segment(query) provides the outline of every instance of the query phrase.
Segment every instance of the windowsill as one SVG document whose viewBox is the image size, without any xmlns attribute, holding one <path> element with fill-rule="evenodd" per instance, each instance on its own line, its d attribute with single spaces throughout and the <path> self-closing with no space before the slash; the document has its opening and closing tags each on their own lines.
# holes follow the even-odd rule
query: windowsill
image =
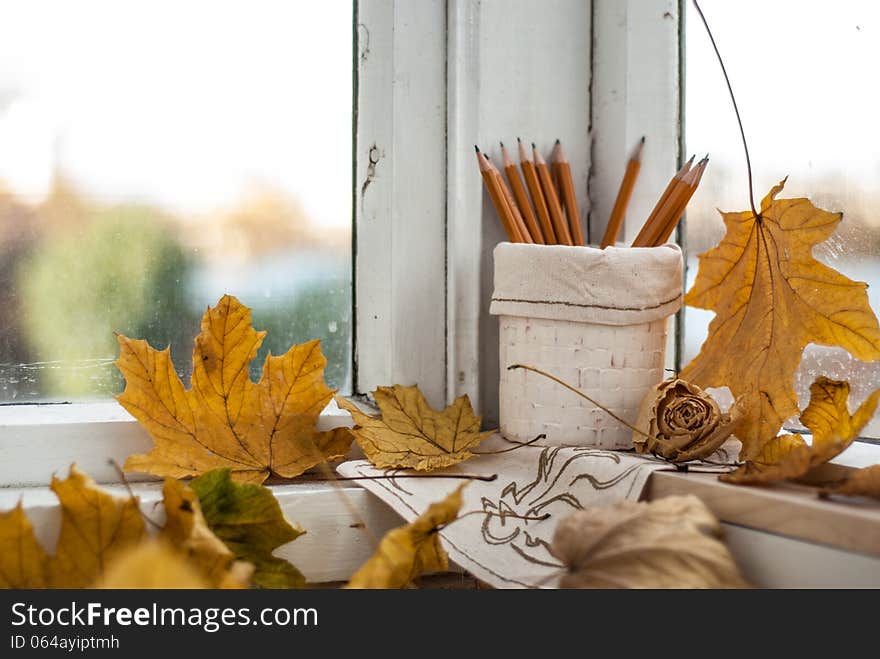
<svg viewBox="0 0 880 659">
<path fill-rule="evenodd" d="M 123 408 L 115 401 L 92 403 L 0 406 L 0 488 L 45 486 L 50 483 L 53 474 L 66 472 L 68 466 L 74 462 L 98 483 L 114 483 L 120 480 L 114 463 L 121 466 L 129 455 L 147 453 L 152 449 L 152 442 L 146 430 Z M 320 430 L 327 430 L 340 426 L 350 426 L 352 422 L 348 413 L 341 410 L 332 399 L 321 415 L 317 425 Z M 147 475 L 132 474 L 132 482 L 157 480 Z"/>
<path fill-rule="evenodd" d="M 880 503 L 859 499 L 818 499 L 815 487 L 789 483 L 763 487 L 737 486 L 721 483 L 714 474 L 662 471 L 651 474 L 645 494 L 647 500 L 675 494 L 693 494 L 701 498 L 724 524 L 731 541 L 740 544 L 738 559 L 752 565 L 752 571 L 765 575 L 763 583 L 795 585 L 796 574 L 789 575 L 789 581 L 774 581 L 774 575 L 787 568 L 779 553 L 798 551 L 817 561 L 839 561 L 840 569 L 856 570 L 853 577 L 880 586 Z M 0 510 L 9 509 L 22 499 L 43 543 L 52 547 L 60 516 L 55 496 L 46 488 L 53 473 L 64 475 L 71 461 L 111 490 L 124 493 L 111 460 L 121 465 L 129 454 L 147 452 L 153 444 L 145 430 L 115 402 L 74 405 L 49 405 L 0 408 L 0 483 Z M 320 481 L 306 480 L 298 483 L 270 485 L 289 519 L 308 529 L 308 534 L 280 550 L 278 554 L 294 561 L 313 582 L 345 580 L 370 554 L 373 548 L 368 536 L 357 526 L 363 520 L 375 538 L 401 522 L 400 518 L 375 497 L 355 485 L 341 484 L 352 509 L 343 504 L 336 486 Z M 845 470 L 880 463 L 880 445 L 856 442 L 824 470 L 829 478 L 839 478 Z M 145 474 L 132 486 L 146 514 L 156 516 L 161 485 Z M 349 415 L 331 403 L 321 416 L 319 427 L 323 429 L 352 424 Z"/>
</svg>

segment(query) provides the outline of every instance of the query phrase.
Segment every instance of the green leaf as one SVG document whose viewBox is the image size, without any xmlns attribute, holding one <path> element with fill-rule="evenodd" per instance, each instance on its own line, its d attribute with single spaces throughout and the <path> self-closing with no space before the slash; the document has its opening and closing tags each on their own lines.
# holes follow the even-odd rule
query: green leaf
<svg viewBox="0 0 880 659">
<path fill-rule="evenodd" d="M 210 528 L 238 558 L 254 564 L 253 584 L 260 588 L 300 588 L 306 584 L 305 577 L 290 562 L 272 555 L 273 550 L 299 537 L 306 530 L 287 522 L 279 505 L 271 491 L 261 485 L 236 483 L 231 478 L 229 469 L 214 469 L 191 481 L 189 485 L 198 495 L 203 514 Z"/>
</svg>

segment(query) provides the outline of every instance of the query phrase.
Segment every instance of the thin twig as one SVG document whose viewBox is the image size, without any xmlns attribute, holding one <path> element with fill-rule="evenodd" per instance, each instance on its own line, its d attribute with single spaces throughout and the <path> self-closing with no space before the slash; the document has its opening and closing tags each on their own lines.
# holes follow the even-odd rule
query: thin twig
<svg viewBox="0 0 880 659">
<path fill-rule="evenodd" d="M 761 222 L 761 215 L 756 209 L 754 198 L 752 172 L 748 147 L 741 117 L 734 94 L 730 80 L 713 35 L 706 19 L 697 1 L 697 0 L 692 1 L 701 19 L 712 44 L 721 68 L 728 89 L 735 113 L 742 139 L 745 155 L 748 176 L 749 192 L 749 199 L 752 212 L 757 222 Z"/>
<path fill-rule="evenodd" d="M 343 477 L 336 476 L 334 480 L 340 481 L 379 480 L 408 479 L 456 479 L 473 481 L 492 482 L 498 479 L 498 474 L 494 474 L 487 476 L 463 474 L 407 474 L 393 473 L 395 474 L 365 476 Z"/>
<path fill-rule="evenodd" d="M 653 437 L 645 432 L 637 428 L 617 415 L 609 409 L 586 394 L 582 391 L 558 378 L 546 372 L 529 365 L 519 364 L 514 364 L 508 367 L 508 370 L 522 369 L 531 371 L 541 375 L 559 384 L 587 400 L 597 407 L 628 428 L 637 433 L 650 439 Z"/>
<path fill-rule="evenodd" d="M 108 462 L 117 472 L 121 482 L 123 483 L 131 499 L 138 501 L 139 500 L 134 493 L 128 480 L 119 464 L 114 459 L 109 459 Z M 156 529 L 161 530 L 164 528 L 140 510 L 139 505 L 138 508 L 142 518 Z"/>
<path fill-rule="evenodd" d="M 500 450 L 484 452 L 474 451 L 472 452 L 476 455 L 491 455 L 500 454 L 516 450 L 533 444 L 542 439 L 546 439 L 546 434 L 541 434 L 527 442 L 518 442 L 511 440 L 506 440 L 515 444 L 515 446 Z"/>
</svg>

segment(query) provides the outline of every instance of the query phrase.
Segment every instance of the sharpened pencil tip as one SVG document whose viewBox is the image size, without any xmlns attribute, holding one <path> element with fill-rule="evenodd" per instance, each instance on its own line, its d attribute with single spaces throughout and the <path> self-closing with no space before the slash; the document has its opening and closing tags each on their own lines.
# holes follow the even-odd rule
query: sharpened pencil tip
<svg viewBox="0 0 880 659">
<path fill-rule="evenodd" d="M 478 146 L 476 145 L 474 145 L 474 146 L 476 153 L 480 153 L 480 150 Z"/>
<path fill-rule="evenodd" d="M 536 146 L 534 142 L 531 142 L 531 145 L 533 149 L 536 149 Z"/>
<path fill-rule="evenodd" d="M 520 137 L 518 137 L 516 138 L 517 142 L 517 143 L 521 143 L 521 141 Z"/>
<path fill-rule="evenodd" d="M 557 138 L 555 141 L 555 144 L 558 145 L 562 142 L 559 141 L 561 140 Z"/>
<path fill-rule="evenodd" d="M 503 141 L 499 141 L 500 146 L 503 148 L 504 148 L 504 146 Z"/>
</svg>

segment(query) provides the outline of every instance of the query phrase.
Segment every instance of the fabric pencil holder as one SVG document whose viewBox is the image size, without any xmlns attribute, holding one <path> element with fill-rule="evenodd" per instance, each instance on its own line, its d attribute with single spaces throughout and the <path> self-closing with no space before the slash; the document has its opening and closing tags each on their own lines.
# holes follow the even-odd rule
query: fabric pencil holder
<svg viewBox="0 0 880 659">
<path fill-rule="evenodd" d="M 494 249 L 494 290 L 489 313 L 499 316 L 500 368 L 499 397 L 501 434 L 525 442 L 544 432 L 549 444 L 561 446 L 579 445 L 609 449 L 630 448 L 632 431 L 593 404 L 540 375 L 522 369 L 508 370 L 508 366 L 518 363 L 537 367 L 580 389 L 630 423 L 635 422 L 639 404 L 649 388 L 663 380 L 668 319 L 682 304 L 682 253 L 676 245 L 642 248 L 618 247 L 598 248 L 502 243 Z"/>
</svg>

